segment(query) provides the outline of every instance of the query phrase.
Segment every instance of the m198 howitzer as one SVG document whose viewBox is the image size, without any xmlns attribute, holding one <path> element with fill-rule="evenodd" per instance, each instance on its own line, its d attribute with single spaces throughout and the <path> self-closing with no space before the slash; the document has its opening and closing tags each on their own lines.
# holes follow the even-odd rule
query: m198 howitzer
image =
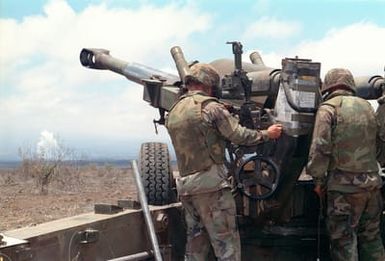
<svg viewBox="0 0 385 261">
<path fill-rule="evenodd" d="M 320 100 L 319 89 L 321 83 L 319 79 L 320 64 L 306 59 L 282 59 L 282 68 L 276 69 L 265 66 L 260 55 L 255 52 L 250 55 L 251 63 L 242 62 L 242 44 L 231 41 L 235 60 L 222 59 L 211 62 L 222 78 L 217 95 L 240 120 L 242 124 L 251 128 L 264 128 L 275 122 L 281 122 L 285 127 L 283 136 L 277 141 L 250 148 L 228 144 L 226 158 L 234 186 L 242 248 L 242 260 L 254 260 L 258 257 L 264 260 L 330 260 L 328 239 L 324 231 L 323 220 L 319 214 L 319 201 L 313 190 L 312 181 L 299 176 L 306 162 L 314 116 Z M 145 193 L 141 190 L 141 200 L 147 197 L 150 204 L 163 206 L 149 206 L 150 215 L 145 214 L 150 238 L 144 233 L 146 229 L 142 211 L 136 208 L 137 202 L 130 200 L 120 200 L 117 205 L 95 204 L 95 213 L 88 213 L 38 225 L 4 232 L 4 237 L 0 234 L 0 260 L 40 261 L 63 260 L 142 260 L 161 255 L 164 260 L 184 260 L 185 233 L 180 203 L 168 204 L 175 201 L 173 177 L 167 145 L 163 143 L 149 142 L 143 144 L 140 151 L 139 168 Z M 183 81 L 192 63 L 187 63 L 180 48 L 174 47 L 171 52 L 176 64 L 179 76 L 167 73 L 136 63 L 130 63 L 111 57 L 109 51 L 100 49 L 83 49 L 80 58 L 83 65 L 90 68 L 110 70 L 123 75 L 128 79 L 144 86 L 143 98 L 160 111 L 161 117 L 156 123 L 163 124 L 168 110 L 184 90 Z M 366 99 L 379 99 L 379 115 L 385 115 L 385 86 L 384 77 L 376 76 L 356 78 L 357 95 Z M 150 240 L 155 249 L 158 241 L 160 251 L 150 251 Z M 137 177 L 136 164 L 132 164 Z M 150 228 L 153 222 L 154 229 Z"/>
<path fill-rule="evenodd" d="M 251 129 L 263 129 L 277 121 L 284 125 L 284 133 L 278 141 L 271 141 L 252 148 L 227 144 L 227 163 L 234 185 L 235 196 L 240 216 L 264 223 L 268 220 L 288 222 L 299 217 L 306 219 L 317 218 L 317 203 L 312 205 L 304 201 L 304 193 L 310 193 L 309 198 L 317 201 L 310 188 L 312 182 L 303 182 L 304 186 L 297 186 L 299 177 L 307 161 L 308 152 L 316 110 L 321 101 L 320 88 L 321 84 L 320 75 L 321 64 L 308 59 L 290 58 L 283 59 L 281 69 L 267 67 L 258 53 L 254 51 L 250 56 L 251 63 L 242 62 L 242 43 L 230 41 L 235 59 L 219 59 L 210 63 L 219 73 L 221 80 L 217 95 L 220 100 L 229 105 L 230 111 L 238 116 L 241 124 Z M 179 76 L 167 73 L 136 63 L 130 63 L 111 57 L 108 50 L 100 49 L 83 49 L 80 54 L 80 61 L 83 66 L 94 69 L 107 69 L 123 75 L 128 79 L 144 86 L 143 99 L 159 110 L 161 118 L 153 123 L 164 124 L 166 114 L 184 90 L 184 77 L 189 74 L 189 66 L 180 47 L 172 47 L 171 51 Z M 150 204 L 168 204 L 176 197 L 155 183 L 157 179 L 147 177 L 162 175 L 155 170 L 153 174 L 145 165 L 141 167 L 142 176 L 147 179 L 146 188 Z M 384 78 L 380 76 L 356 78 L 358 96 L 368 99 L 374 99 L 382 95 L 384 87 Z M 141 162 L 152 165 L 149 161 L 154 150 L 162 150 L 168 160 L 168 151 L 164 152 L 164 144 L 142 144 L 141 154 L 146 156 Z M 173 180 L 166 183 L 172 189 Z M 167 171 L 171 172 L 170 168 L 166 167 Z"/>
</svg>

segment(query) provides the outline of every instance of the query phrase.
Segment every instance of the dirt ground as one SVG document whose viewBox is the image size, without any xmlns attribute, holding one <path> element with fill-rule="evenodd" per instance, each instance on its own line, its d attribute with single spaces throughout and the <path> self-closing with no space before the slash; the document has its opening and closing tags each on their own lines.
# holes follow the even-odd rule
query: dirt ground
<svg viewBox="0 0 385 261">
<path fill-rule="evenodd" d="M 117 204 L 117 199 L 136 199 L 136 189 L 132 171 L 127 167 L 116 167 L 109 165 L 102 166 L 90 165 L 79 167 L 76 172 L 66 177 L 54 177 L 48 186 L 48 194 L 42 194 L 33 177 L 23 174 L 20 168 L 10 169 L 0 169 L 0 233 L 5 231 L 28 226 L 32 226 L 49 221 L 93 211 L 95 203 L 106 203 Z"/>
</svg>

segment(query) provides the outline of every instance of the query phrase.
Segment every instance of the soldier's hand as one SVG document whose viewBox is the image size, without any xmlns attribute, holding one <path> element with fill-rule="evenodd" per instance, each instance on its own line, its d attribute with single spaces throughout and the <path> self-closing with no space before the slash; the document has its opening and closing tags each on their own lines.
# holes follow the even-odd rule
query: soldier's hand
<svg viewBox="0 0 385 261">
<path fill-rule="evenodd" d="M 318 196 L 318 197 L 322 198 L 323 197 L 325 193 L 325 189 L 320 186 L 322 185 L 315 185 L 314 190 L 314 191 Z"/>
<path fill-rule="evenodd" d="M 271 139 L 277 139 L 281 136 L 282 130 L 282 124 L 274 124 L 270 126 L 269 126 L 267 130 L 268 137 Z"/>
</svg>

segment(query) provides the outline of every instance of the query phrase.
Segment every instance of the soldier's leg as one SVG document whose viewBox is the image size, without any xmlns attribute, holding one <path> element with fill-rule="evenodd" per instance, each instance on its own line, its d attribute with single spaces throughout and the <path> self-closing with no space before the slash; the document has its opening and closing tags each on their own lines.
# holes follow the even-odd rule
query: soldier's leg
<svg viewBox="0 0 385 261">
<path fill-rule="evenodd" d="M 204 225 L 207 231 L 216 256 L 219 261 L 241 261 L 241 253 L 240 240 L 236 222 L 236 209 L 235 202 L 230 189 L 223 189 L 214 193 L 210 193 L 209 198 L 205 199 L 206 202 L 210 202 L 208 211 L 210 212 L 205 215 L 201 214 Z"/>
<path fill-rule="evenodd" d="M 381 238 L 380 231 L 380 220 L 381 214 L 383 207 L 383 202 L 381 194 L 379 190 L 375 190 L 367 193 L 367 206 L 363 213 L 359 224 L 358 235 L 358 246 L 360 261 L 370 261 L 385 260 L 385 254 L 384 249 Z"/>
<path fill-rule="evenodd" d="M 353 218 L 352 207 L 350 203 L 346 199 L 346 194 L 332 191 L 327 193 L 327 228 L 329 233 L 330 239 L 331 248 L 330 249 L 332 260 L 337 261 L 348 261 L 358 260 L 357 242 L 357 238 L 356 234 L 355 229 L 352 225 Z"/>
<path fill-rule="evenodd" d="M 184 208 L 186 224 L 187 228 L 187 238 L 185 258 L 186 261 L 200 261 L 207 260 L 210 246 L 208 235 L 201 221 L 200 215 L 197 211 L 194 206 L 194 200 L 192 196 L 185 196 L 181 197 L 181 201 Z"/>
</svg>

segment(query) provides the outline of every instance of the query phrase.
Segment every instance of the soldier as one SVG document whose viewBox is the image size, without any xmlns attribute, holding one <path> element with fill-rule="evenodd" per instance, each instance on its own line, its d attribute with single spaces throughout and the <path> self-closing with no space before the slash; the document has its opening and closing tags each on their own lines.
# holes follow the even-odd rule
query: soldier
<svg viewBox="0 0 385 261">
<path fill-rule="evenodd" d="M 185 81 L 188 92 L 182 96 L 169 112 L 166 124 L 169 133 L 175 150 L 181 178 L 177 179 L 177 188 L 185 213 L 187 228 L 186 260 L 207 260 L 211 244 L 217 260 L 241 261 L 241 253 L 239 236 L 236 223 L 236 211 L 235 202 L 232 195 L 225 165 L 225 143 L 227 139 L 235 144 L 254 145 L 272 139 L 277 139 L 281 134 L 282 126 L 278 124 L 270 126 L 267 130 L 260 131 L 247 129 L 241 126 L 236 118 L 231 115 L 222 103 L 213 97 L 219 84 L 219 75 L 211 65 L 205 64 L 194 64 L 190 70 L 190 74 L 186 76 Z"/>
<path fill-rule="evenodd" d="M 384 169 L 385 165 L 385 86 L 383 86 L 383 93 L 382 97 L 378 98 L 378 108 L 376 112 L 377 122 L 378 120 L 378 126 L 379 132 L 377 142 L 377 158 L 380 164 Z"/>
<path fill-rule="evenodd" d="M 333 260 L 385 260 L 385 254 L 380 235 L 380 216 L 383 208 L 383 204 L 380 191 L 382 184 L 376 159 L 376 145 L 377 125 L 374 111 L 370 104 L 365 100 L 355 96 L 355 84 L 352 74 L 347 69 L 332 69 L 327 73 L 321 90 L 324 100 L 317 112 L 309 158 L 307 168 L 308 172 L 313 178 L 315 185 L 315 191 L 319 197 L 323 196 L 325 189 L 327 194 L 327 228 L 329 233 L 331 246 L 331 256 Z"/>
</svg>

